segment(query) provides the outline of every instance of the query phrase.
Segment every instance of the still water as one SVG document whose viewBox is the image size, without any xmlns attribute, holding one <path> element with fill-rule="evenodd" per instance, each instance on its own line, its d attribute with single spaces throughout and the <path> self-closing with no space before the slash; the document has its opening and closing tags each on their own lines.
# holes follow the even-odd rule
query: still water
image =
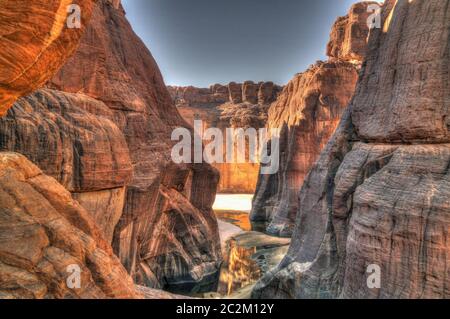
<svg viewBox="0 0 450 319">
<path fill-rule="evenodd" d="M 287 251 L 289 243 L 289 239 L 281 239 L 269 236 L 263 233 L 265 229 L 265 225 L 260 223 L 258 224 L 250 222 L 249 216 L 253 195 L 241 194 L 218 194 L 213 208 L 219 220 L 220 235 L 222 241 L 224 260 L 221 270 L 217 293 L 222 297 L 233 296 L 240 298 L 248 298 L 251 291 L 251 287 L 260 279 L 263 274 L 277 265 L 281 260 Z"/>
</svg>

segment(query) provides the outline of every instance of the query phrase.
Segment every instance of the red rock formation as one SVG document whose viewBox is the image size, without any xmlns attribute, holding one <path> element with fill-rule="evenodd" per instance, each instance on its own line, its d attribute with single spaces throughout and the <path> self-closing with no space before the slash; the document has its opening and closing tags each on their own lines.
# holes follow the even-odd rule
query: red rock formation
<svg viewBox="0 0 450 319">
<path fill-rule="evenodd" d="M 72 199 L 71 194 L 53 179 L 45 175 L 23 156 L 16 153 L 0 153 L 0 295 L 0 299 L 9 298 L 135 298 L 140 297 L 140 293 L 135 292 L 134 284 L 107 242 L 103 238 L 99 230 L 88 212 Z M 68 266 L 77 265 L 81 271 L 80 289 L 70 289 L 67 282 L 70 273 Z"/>
<path fill-rule="evenodd" d="M 256 84 L 250 80 L 242 84 L 231 82 L 226 86 L 219 84 L 214 84 L 209 88 L 198 88 L 191 86 L 186 87 L 168 86 L 168 89 L 177 107 L 204 108 L 214 108 L 226 103 L 233 104 L 240 104 L 244 102 L 255 105 L 257 104 L 262 105 L 269 104 L 275 100 L 282 88 L 272 82 L 261 82 Z"/>
<path fill-rule="evenodd" d="M 329 61 L 316 63 L 305 72 L 297 75 L 285 88 L 276 102 L 271 105 L 269 112 L 268 127 L 281 129 L 281 134 L 278 140 L 280 144 L 280 169 L 278 173 L 273 175 L 260 175 L 251 213 L 251 220 L 268 222 L 267 232 L 277 235 L 291 237 L 298 208 L 298 193 L 307 174 L 338 125 L 341 116 L 353 95 L 358 75 L 359 64 L 364 53 L 368 31 L 367 20 L 368 16 L 367 9 L 370 1 L 353 5 L 348 16 L 339 18 L 333 27 L 328 51 L 330 55 Z"/>
<path fill-rule="evenodd" d="M 280 87 L 271 82 L 262 82 L 258 84 L 249 81 L 242 84 L 232 82 L 227 86 L 216 84 L 207 89 L 191 87 L 168 87 L 170 93 L 184 119 L 192 126 L 195 119 L 202 120 L 207 127 L 216 127 L 222 129 L 224 136 L 226 128 L 242 128 L 246 129 L 251 127 L 257 129 L 266 127 L 268 105 L 273 102 L 281 91 Z M 212 165 L 220 171 L 220 179 L 218 191 L 222 193 L 251 193 L 255 192 L 259 169 L 259 164 L 248 163 L 214 164 Z"/>
<path fill-rule="evenodd" d="M 105 103 L 113 113 L 114 121 L 123 133 L 129 149 L 133 170 L 133 179 L 127 186 L 124 209 L 120 220 L 115 229 L 113 244 L 114 249 L 137 283 L 157 287 L 163 287 L 181 282 L 194 285 L 216 272 L 221 260 L 217 225 L 212 209 L 217 181 L 217 173 L 207 165 L 189 166 L 174 166 L 170 157 L 172 144 L 170 137 L 174 128 L 186 125 L 173 104 L 156 63 L 147 48 L 132 30 L 120 5 L 118 10 L 104 1 L 98 1 L 94 8 L 92 21 L 83 37 L 78 51 L 52 80 L 50 86 L 66 92 L 83 93 Z M 191 203 L 192 219 L 178 220 L 177 214 L 173 214 L 180 202 L 165 195 L 167 190 L 175 189 Z M 178 231 L 171 236 L 171 249 L 166 249 L 166 233 L 173 233 L 173 225 L 177 225 Z M 190 233 L 190 240 L 185 236 Z"/>
<path fill-rule="evenodd" d="M 113 245 L 115 252 L 137 283 L 154 287 L 179 287 L 182 282 L 188 288 L 209 280 L 217 272 L 221 259 L 218 226 L 212 210 L 218 179 L 217 172 L 208 165 L 173 165 L 170 157 L 172 128 L 187 126 L 173 104 L 154 59 L 129 25 L 119 1 L 99 0 L 94 7 L 92 18 L 81 41 L 80 47 L 48 85 L 51 89 L 41 90 L 19 101 L 0 122 L 0 149 L 17 151 L 27 155 L 48 174 L 62 183 L 94 218 L 104 235 Z"/>
<path fill-rule="evenodd" d="M 22 154 L 35 163 L 48 175 L 58 180 L 88 211 L 92 212 L 99 227 L 103 230 L 105 237 L 111 244 L 114 228 L 122 214 L 123 204 L 125 197 L 125 186 L 132 180 L 132 166 L 127 144 L 122 133 L 114 123 L 113 112 L 102 102 L 81 94 L 71 94 L 47 89 L 38 91 L 27 97 L 19 100 L 4 118 L 0 119 L 0 150 L 6 151 L 11 150 Z"/>
<path fill-rule="evenodd" d="M 448 78 L 449 69 L 450 15 L 449 1 L 431 0 L 402 1 L 387 0 L 382 9 L 382 29 L 375 29 L 370 37 L 368 55 L 359 80 L 355 96 L 338 129 L 310 173 L 300 193 L 300 205 L 296 227 L 289 253 L 280 266 L 258 284 L 254 292 L 254 297 L 303 298 L 338 297 L 345 298 L 450 298 L 449 244 L 450 216 L 449 196 L 450 192 L 449 96 L 450 88 Z M 378 265 L 380 269 L 380 289 L 367 286 L 369 265 Z"/>
<path fill-rule="evenodd" d="M 369 34 L 369 29 L 367 25 L 370 15 L 374 15 L 374 11 L 371 11 L 369 6 L 378 3 L 376 2 L 367 1 L 366 3 L 358 3 L 352 6 L 348 14 L 348 15 L 339 18 L 335 23 L 332 30 L 327 48 L 327 55 L 334 58 L 359 62 L 363 60 L 367 51 L 367 41 Z"/>
<path fill-rule="evenodd" d="M 80 37 L 90 17 L 93 0 L 68 0 L 46 1 L 40 0 L 36 1 L 22 0 L 3 0 L 0 5 L 0 64 L 0 116 L 4 115 L 7 109 L 11 107 L 15 100 L 21 96 L 30 93 L 44 84 L 63 64 L 76 48 Z M 81 10 L 81 28 L 68 28 L 66 22 L 69 17 L 68 7 L 73 4 L 78 5 Z"/>
<path fill-rule="evenodd" d="M 54 179 L 45 175 L 23 156 L 16 153 L 0 153 L 0 299 L 7 298 L 138 298 L 142 295 L 135 291 L 134 284 L 107 242 L 89 213 L 72 198 L 70 193 Z M 64 26 L 67 16 L 67 6 L 74 3 L 80 5 L 82 12 L 82 25 L 87 23 L 91 8 L 92 1 L 6 1 L 0 2 L 0 17 L 2 50 L 0 54 L 2 74 L 0 78 L 0 113 L 4 113 L 19 96 L 33 90 L 51 77 L 76 47 L 82 30 L 69 30 Z M 40 120 L 41 128 L 46 124 L 53 129 L 65 119 L 63 114 L 41 119 L 30 104 L 24 103 L 19 110 L 24 114 L 23 123 L 25 128 L 33 129 L 33 120 Z M 27 135 L 18 134 L 14 142 L 19 145 L 23 142 L 34 149 L 38 156 L 46 156 L 45 151 L 39 154 L 39 144 L 46 144 L 47 135 L 39 135 L 38 140 L 26 139 Z M 69 288 L 67 281 L 73 265 L 80 270 L 80 287 Z M 7 125 L 7 134 L 0 134 L 1 145 L 9 140 L 16 128 Z M 36 127 L 36 131 L 27 131 L 31 135 L 45 132 Z M 68 135 L 75 134 L 69 126 L 64 132 Z M 50 163 L 56 158 L 46 158 Z M 47 138 L 54 142 L 54 135 Z M 42 98 L 36 104 L 41 107 Z M 66 180 L 74 181 L 71 175 Z M 55 152 L 54 157 L 63 156 Z M 104 132 L 110 132 L 107 125 Z M 71 113 L 68 118 L 77 116 Z"/>
</svg>

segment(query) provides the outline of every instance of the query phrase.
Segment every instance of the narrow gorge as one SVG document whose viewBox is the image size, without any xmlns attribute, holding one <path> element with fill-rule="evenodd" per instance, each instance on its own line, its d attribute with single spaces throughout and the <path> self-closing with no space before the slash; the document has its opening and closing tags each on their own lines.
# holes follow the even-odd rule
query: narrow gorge
<svg viewBox="0 0 450 319">
<path fill-rule="evenodd" d="M 208 9 L 196 2 L 143 2 L 124 0 L 0 0 L 0 245 L 0 299 L 222 299 L 410 299 L 450 299 L 450 0 L 424 0 L 346 1 L 344 10 L 332 0 L 328 4 L 282 0 L 279 4 L 260 3 L 256 11 L 250 0 L 239 1 L 239 12 L 233 11 L 235 2 L 210 2 Z M 266 40 L 266 51 L 280 56 L 266 61 L 267 52 L 257 51 Z M 174 150 L 183 150 L 182 161 L 174 159 Z M 212 77 L 214 85 L 204 85 Z M 268 166 L 278 168 L 269 174 Z M 228 65 L 231 56 L 236 65 Z"/>
<path fill-rule="evenodd" d="M 267 233 L 285 237 L 291 237 L 293 230 L 298 207 L 298 192 L 302 185 L 306 176 L 335 130 L 345 109 L 353 95 L 360 67 L 366 53 L 367 41 L 369 30 L 367 23 L 369 15 L 368 6 L 374 2 L 363 2 L 354 5 L 347 16 L 339 18 L 333 26 L 327 49 L 328 60 L 318 62 L 307 70 L 298 74 L 287 85 L 276 102 L 270 106 L 268 118 L 268 127 L 281 129 L 280 136 L 274 136 L 272 143 L 280 143 L 280 168 L 277 174 L 269 175 L 259 175 L 257 188 L 253 202 L 251 217 L 252 221 L 262 221 L 268 224 Z"/>
</svg>

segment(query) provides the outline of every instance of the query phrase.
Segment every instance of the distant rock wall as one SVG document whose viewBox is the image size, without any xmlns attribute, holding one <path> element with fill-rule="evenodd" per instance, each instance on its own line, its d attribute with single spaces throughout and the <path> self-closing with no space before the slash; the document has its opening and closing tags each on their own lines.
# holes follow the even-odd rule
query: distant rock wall
<svg viewBox="0 0 450 319">
<path fill-rule="evenodd" d="M 218 127 L 225 133 L 226 128 L 253 128 L 257 129 L 266 127 L 268 108 L 271 102 L 275 101 L 282 88 L 270 82 L 255 83 L 250 80 L 242 84 L 232 82 L 225 86 L 218 84 L 213 85 L 209 88 L 181 87 L 168 87 L 170 93 L 182 116 L 189 124 L 193 125 L 195 119 L 202 120 L 206 128 L 211 127 Z M 226 164 L 212 164 L 220 173 L 220 179 L 218 191 L 222 193 L 251 193 L 255 192 L 259 168 L 259 163 L 224 163 Z"/>
</svg>

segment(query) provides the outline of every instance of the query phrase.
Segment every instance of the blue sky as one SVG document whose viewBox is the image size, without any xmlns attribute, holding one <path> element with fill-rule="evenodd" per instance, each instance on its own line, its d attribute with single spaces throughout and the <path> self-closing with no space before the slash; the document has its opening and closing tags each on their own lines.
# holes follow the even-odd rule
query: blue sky
<svg viewBox="0 0 450 319">
<path fill-rule="evenodd" d="M 280 84 L 285 84 L 297 73 L 303 71 L 311 64 L 320 59 L 325 59 L 325 50 L 331 27 L 338 16 L 345 15 L 355 0 L 122 0 L 127 16 L 135 31 L 150 49 L 158 63 L 167 85 L 190 85 L 206 87 L 214 83 L 227 83 L 231 81 L 273 81 Z"/>
</svg>

